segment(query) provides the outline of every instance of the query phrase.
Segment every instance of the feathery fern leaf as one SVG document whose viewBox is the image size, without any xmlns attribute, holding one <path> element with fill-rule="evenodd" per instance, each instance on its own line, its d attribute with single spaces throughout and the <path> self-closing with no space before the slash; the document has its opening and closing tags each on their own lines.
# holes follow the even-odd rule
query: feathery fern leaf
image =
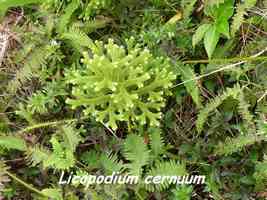
<svg viewBox="0 0 267 200">
<path fill-rule="evenodd" d="M 253 120 L 253 116 L 250 112 L 249 109 L 250 105 L 246 102 L 245 96 L 243 91 L 241 92 L 240 93 L 238 97 L 239 103 L 239 104 L 238 108 L 239 112 L 242 117 L 244 126 L 245 127 L 247 132 L 251 134 L 256 132 L 256 128 L 255 124 Z"/>
<path fill-rule="evenodd" d="M 235 86 L 234 88 L 228 88 L 223 94 L 216 97 L 207 104 L 206 105 L 199 113 L 198 116 L 196 123 L 196 126 L 199 133 L 202 132 L 204 125 L 210 113 L 216 109 L 219 106 L 223 103 L 223 101 L 230 97 L 232 97 L 236 99 L 241 90 L 239 86 Z"/>
<path fill-rule="evenodd" d="M 8 176 L 6 174 L 6 170 L 8 170 L 8 168 L 5 163 L 0 161 L 0 197 L 0 199 L 2 195 L 1 194 L 3 192 L 6 182 L 7 184 L 10 180 Z"/>
<path fill-rule="evenodd" d="M 27 156 L 27 159 L 29 163 L 33 166 L 38 166 L 36 165 L 42 164 L 43 161 L 48 160 L 50 153 L 47 149 L 44 148 L 39 146 L 40 145 L 37 145 L 28 149 L 30 150 L 26 152 Z"/>
<path fill-rule="evenodd" d="M 81 140 L 81 138 L 78 131 L 73 128 L 74 127 L 67 126 L 63 126 L 62 128 L 58 130 L 57 134 L 53 135 L 50 141 L 52 145 L 52 151 L 47 150 L 46 148 L 40 147 L 33 147 L 28 153 L 28 157 L 33 166 L 40 164 L 45 168 L 49 168 L 52 167 L 56 169 L 63 170 L 67 170 L 73 166 L 74 166 L 75 162 L 74 153 L 76 149 L 77 146 Z"/>
<path fill-rule="evenodd" d="M 88 35 L 83 32 L 80 29 L 73 27 L 67 31 L 62 34 L 61 33 L 61 38 L 70 42 L 77 50 L 82 51 L 83 46 L 84 47 L 89 48 L 94 46 L 94 44 L 90 38 L 89 39 Z"/>
<path fill-rule="evenodd" d="M 161 131 L 159 129 L 153 128 L 151 129 L 150 130 L 151 134 L 150 135 L 150 141 L 151 155 L 154 157 L 152 158 L 157 158 L 158 156 L 164 152 L 164 142 L 162 137 L 161 136 Z"/>
<path fill-rule="evenodd" d="M 227 155 L 226 156 L 240 151 L 247 146 L 251 145 L 257 142 L 264 141 L 262 140 L 266 141 L 267 139 L 267 137 L 260 135 L 251 134 L 249 135 L 240 135 L 234 138 L 227 137 L 225 141 L 226 142 L 220 142 L 216 147 L 214 151 L 215 155 L 219 155 L 219 156 L 223 155 Z"/>
<path fill-rule="evenodd" d="M 171 200 L 191 200 L 193 189 L 193 187 L 191 186 L 179 186 L 179 187 L 172 191 L 172 195 L 173 194 L 170 199 Z"/>
<path fill-rule="evenodd" d="M 85 8 L 83 13 L 80 15 L 86 20 L 90 19 L 91 16 L 96 13 L 100 10 L 103 9 L 110 8 L 111 4 L 112 4 L 112 0 L 91 0 L 86 6 L 86 8 Z"/>
<path fill-rule="evenodd" d="M 106 173 L 107 174 L 112 174 L 114 172 L 121 172 L 124 168 L 124 166 L 121 160 L 120 162 L 116 154 L 112 154 L 110 153 L 109 155 L 105 154 L 102 154 L 100 157 L 100 162 Z"/>
<path fill-rule="evenodd" d="M 244 16 L 247 14 L 246 11 L 251 8 L 256 4 L 257 0 L 247 0 L 242 3 L 239 3 L 237 6 L 236 12 L 233 18 L 233 20 L 231 26 L 231 32 L 232 36 L 237 32 L 244 21 Z"/>
<path fill-rule="evenodd" d="M 67 148 L 73 152 L 75 152 L 76 148 L 78 145 L 82 140 L 82 139 L 78 130 L 76 130 L 70 125 L 64 125 L 66 126 L 62 126 L 62 127 L 58 132 L 59 135 L 62 135 L 62 137 L 66 147 Z"/>
<path fill-rule="evenodd" d="M 43 161 L 44 168 L 52 167 L 53 168 L 60 170 L 67 170 L 75 165 L 75 160 L 74 155 L 72 150 L 66 147 L 64 147 L 64 143 L 60 143 L 56 137 L 52 137 L 50 141 L 52 145 L 53 150 L 51 154 L 49 155 L 48 159 Z"/>
<path fill-rule="evenodd" d="M 40 69 L 46 65 L 46 61 L 55 51 L 55 47 L 50 45 L 45 45 L 34 49 L 30 54 L 31 55 L 25 55 L 25 59 L 23 66 L 17 71 L 14 79 L 9 82 L 7 87 L 10 92 L 15 93 L 25 82 L 33 77 L 38 77 L 40 74 Z"/>
<path fill-rule="evenodd" d="M 152 177 L 158 176 L 162 176 L 160 177 L 167 176 L 169 177 L 174 176 L 182 176 L 187 174 L 186 170 L 184 165 L 176 162 L 177 161 L 171 160 L 170 161 L 160 162 L 154 167 L 145 175 L 150 176 L 154 176 Z M 146 184 L 146 189 L 153 192 L 156 191 L 162 191 L 166 189 L 170 186 L 170 181 L 166 179 L 165 179 L 159 184 Z"/>
<path fill-rule="evenodd" d="M 80 1 L 78 0 L 72 0 L 70 4 L 69 3 L 67 7 L 66 7 L 64 11 L 65 13 L 59 18 L 58 31 L 60 33 L 64 32 L 64 30 L 68 27 L 66 26 L 70 23 L 70 19 L 73 14 L 78 8 L 80 4 Z"/>
<path fill-rule="evenodd" d="M 102 155 L 100 153 L 94 150 L 90 150 L 85 152 L 81 155 L 81 159 L 88 167 L 92 169 L 99 168 L 100 168 L 100 163 L 101 157 L 100 159 L 98 158 Z"/>
<path fill-rule="evenodd" d="M 187 90 L 187 91 L 191 96 L 194 102 L 197 106 L 199 108 L 203 107 L 202 106 L 200 93 L 197 82 L 196 80 L 188 82 L 187 82 L 184 84 Z M 190 68 L 190 65 L 181 65 L 180 67 L 179 65 L 179 70 L 182 76 L 182 80 L 185 81 L 193 79 L 197 78 L 196 77 L 194 72 L 193 69 Z"/>
<path fill-rule="evenodd" d="M 130 174 L 134 175 L 138 175 L 137 176 L 142 174 L 142 167 L 148 163 L 149 159 L 149 151 L 146 144 L 144 143 L 143 139 L 139 136 L 131 134 L 132 135 L 129 135 L 125 141 L 124 146 L 124 152 L 123 150 L 124 157 L 131 163 L 126 164 L 126 165 L 129 170 Z"/>
</svg>

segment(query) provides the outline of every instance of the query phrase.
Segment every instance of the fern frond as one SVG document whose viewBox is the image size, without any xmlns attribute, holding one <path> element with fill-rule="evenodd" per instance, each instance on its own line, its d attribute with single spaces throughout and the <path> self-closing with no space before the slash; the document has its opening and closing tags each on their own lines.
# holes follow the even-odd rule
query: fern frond
<svg viewBox="0 0 267 200">
<path fill-rule="evenodd" d="M 233 20 L 231 26 L 231 35 L 234 36 L 234 34 L 238 31 L 244 20 L 244 16 L 246 13 L 246 9 L 244 5 L 245 4 L 238 4 L 235 15 L 234 14 Z"/>
<path fill-rule="evenodd" d="M 81 137 L 79 132 L 76 128 L 76 130 L 70 125 L 64 125 L 59 129 L 58 134 L 62 136 L 64 142 L 67 149 L 68 148 L 71 152 L 75 152 L 76 148 L 81 141 L 82 141 L 82 137 Z"/>
<path fill-rule="evenodd" d="M 193 191 L 193 187 L 191 186 L 181 186 L 172 191 L 173 196 L 171 196 L 170 200 L 191 200 Z"/>
<path fill-rule="evenodd" d="M 61 38 L 70 42 L 78 51 L 82 52 L 82 48 L 84 47 L 89 48 L 94 46 L 94 44 L 93 42 L 86 33 L 82 32 L 80 29 L 73 27 L 67 31 L 62 34 L 61 33 Z"/>
<path fill-rule="evenodd" d="M 227 98 L 232 97 L 236 99 L 241 90 L 240 86 L 236 86 L 233 88 L 228 88 L 223 94 L 216 97 L 207 104 L 205 106 L 199 113 L 198 116 L 196 123 L 196 125 L 198 133 L 202 132 L 204 125 L 210 113 L 213 111 L 224 102 Z"/>
<path fill-rule="evenodd" d="M 43 164 L 44 168 L 52 167 L 53 168 L 60 170 L 67 170 L 74 166 L 75 162 L 74 154 L 70 148 L 65 147 L 64 143 L 60 143 L 57 138 L 53 136 L 50 141 L 52 145 L 53 150 L 51 154 L 49 156 L 47 160 L 43 160 Z"/>
<path fill-rule="evenodd" d="M 251 134 L 256 132 L 256 128 L 255 124 L 253 120 L 253 115 L 250 113 L 249 108 L 250 106 L 246 101 L 243 90 L 239 95 L 238 98 L 239 102 L 238 109 L 239 112 L 242 117 L 244 126 L 245 127 L 247 132 Z"/>
<path fill-rule="evenodd" d="M 164 141 L 161 135 L 161 131 L 159 129 L 155 128 L 151 128 L 149 131 L 151 132 L 150 137 L 150 141 L 151 155 L 152 155 L 154 159 L 158 157 L 159 156 L 164 152 Z"/>
<path fill-rule="evenodd" d="M 152 177 L 158 176 L 162 176 L 160 177 L 167 176 L 169 177 L 174 176 L 182 176 L 187 174 L 186 170 L 184 165 L 176 162 L 177 161 L 171 160 L 170 161 L 160 162 L 147 173 L 146 176 L 154 176 Z M 156 184 L 146 184 L 146 186 L 145 186 L 147 190 L 152 192 L 157 191 L 162 191 L 166 189 L 170 186 L 170 181 L 169 181 L 166 179 L 161 182 L 162 183 Z"/>
<path fill-rule="evenodd" d="M 80 1 L 78 0 L 72 0 L 70 4 L 68 4 L 68 5 L 64 10 L 65 13 L 59 18 L 58 31 L 60 33 L 64 32 L 64 30 L 68 27 L 66 26 L 70 23 L 70 19 L 73 14 L 78 8 L 80 4 Z"/>
<path fill-rule="evenodd" d="M 75 152 L 77 146 L 81 140 L 81 138 L 78 132 L 73 127 L 67 126 L 63 126 L 58 130 L 57 134 L 53 135 L 50 141 L 52 145 L 52 151 L 50 151 L 42 147 L 32 147 L 28 153 L 28 160 L 29 158 L 31 164 L 35 166 L 36 165 L 43 164 L 41 165 L 45 168 L 50 168 L 50 167 L 61 170 L 67 170 L 73 166 L 74 166 L 75 162 L 74 152 Z"/>
<path fill-rule="evenodd" d="M 8 168 L 5 163 L 0 161 L 0 197 L 2 196 L 1 193 L 3 192 L 6 182 L 7 184 L 10 180 L 8 176 L 6 174 L 6 170 L 7 172 Z"/>
<path fill-rule="evenodd" d="M 25 59 L 23 66 L 16 72 L 15 77 L 13 80 L 9 81 L 7 88 L 12 94 L 16 92 L 21 86 L 23 84 L 27 81 L 34 77 L 38 77 L 40 74 L 40 69 L 46 65 L 46 61 L 49 57 L 49 56 L 53 54 L 55 50 L 55 48 L 50 45 L 43 45 L 45 46 L 38 47 L 33 50 L 30 54 L 31 55 L 25 55 Z"/>
<path fill-rule="evenodd" d="M 202 107 L 200 91 L 198 87 L 198 84 L 196 80 L 194 81 L 187 82 L 183 85 L 185 85 L 187 91 L 191 96 L 194 102 L 197 106 L 199 108 L 201 108 Z M 179 70 L 182 76 L 182 80 L 184 81 L 197 78 L 194 72 L 190 67 L 190 65 L 181 65 L 180 67 L 179 65 Z"/>
<path fill-rule="evenodd" d="M 108 154 L 102 154 L 100 158 L 100 162 L 104 170 L 105 170 L 106 174 L 112 174 L 114 172 L 120 172 L 124 169 L 124 165 L 123 165 L 122 161 L 119 160 L 117 155 L 115 154 L 113 154 L 109 153 L 111 154 L 106 155 Z"/>
<path fill-rule="evenodd" d="M 233 37 L 236 32 L 237 32 L 244 21 L 244 17 L 247 13 L 246 11 L 251 8 L 256 4 L 257 0 L 247 0 L 242 3 L 239 3 L 237 7 L 236 12 L 233 18 L 233 20 L 231 26 L 231 33 Z"/>
<path fill-rule="evenodd" d="M 37 112 L 38 113 L 43 114 L 41 113 L 46 113 L 48 111 L 46 105 L 46 101 L 47 103 L 48 98 L 44 92 L 42 91 L 38 91 L 35 93 L 30 97 L 29 98 L 27 102 L 27 110 L 31 113 L 33 114 Z M 51 100 L 50 98 L 49 100 Z"/>
<path fill-rule="evenodd" d="M 148 163 L 149 159 L 149 151 L 147 145 L 146 145 L 141 137 L 136 135 L 130 134 L 125 141 L 124 146 L 124 152 L 123 150 L 124 157 L 131 163 L 126 164 L 126 165 L 129 170 L 130 174 L 135 175 L 137 176 L 142 174 L 142 167 L 146 165 Z"/>
<path fill-rule="evenodd" d="M 46 149 L 42 147 L 41 147 L 38 145 L 35 146 L 29 149 L 30 150 L 26 152 L 27 156 L 27 159 L 29 163 L 33 166 L 38 166 L 36 165 L 42 164 L 43 161 L 48 160 L 51 153 Z"/>
<path fill-rule="evenodd" d="M 254 144 L 254 143 L 267 140 L 267 137 L 260 135 L 251 134 L 247 135 L 240 135 L 234 138 L 227 137 L 225 141 L 226 142 L 220 142 L 216 147 L 214 151 L 214 154 L 219 156 L 224 155 L 226 156 L 240 151 L 247 146 Z"/>
<path fill-rule="evenodd" d="M 84 162 L 88 167 L 92 169 L 99 168 L 100 168 L 100 163 L 101 157 L 100 159 L 101 154 L 95 150 L 89 150 L 91 151 L 87 151 L 82 154 L 81 157 L 82 162 Z"/>
<path fill-rule="evenodd" d="M 83 8 L 84 12 L 80 15 L 86 20 L 90 19 L 91 16 L 99 11 L 99 10 L 109 8 L 111 7 L 112 0 L 91 0 L 86 6 L 84 10 Z"/>
</svg>

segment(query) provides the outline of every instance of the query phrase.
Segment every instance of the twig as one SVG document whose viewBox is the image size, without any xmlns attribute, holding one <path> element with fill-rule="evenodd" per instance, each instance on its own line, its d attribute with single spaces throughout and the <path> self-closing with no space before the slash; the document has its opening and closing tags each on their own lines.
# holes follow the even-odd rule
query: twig
<svg viewBox="0 0 267 200">
<path fill-rule="evenodd" d="M 0 67 L 2 64 L 3 60 L 6 53 L 7 47 L 8 49 L 9 38 L 9 34 L 5 32 L 1 32 L 0 35 Z"/>
<path fill-rule="evenodd" d="M 101 123 L 113 136 L 117 139 L 119 139 L 113 130 L 103 123 L 101 121 Z"/>
<path fill-rule="evenodd" d="M 257 104 L 258 103 L 264 99 L 267 95 L 267 91 L 257 100 Z"/>
<path fill-rule="evenodd" d="M 209 76 L 225 70 L 230 69 L 234 67 L 238 66 L 252 60 L 252 58 L 254 58 L 258 57 L 263 54 L 267 51 L 267 46 L 266 48 L 254 55 L 250 57 L 248 58 L 250 59 L 246 59 L 242 61 L 232 64 L 227 65 L 211 72 L 198 76 L 195 78 L 189 79 L 182 82 L 173 86 L 172 88 L 175 88 L 176 87 L 192 81 L 196 81 Z M 266 60 L 266 57 L 265 58 Z"/>
</svg>

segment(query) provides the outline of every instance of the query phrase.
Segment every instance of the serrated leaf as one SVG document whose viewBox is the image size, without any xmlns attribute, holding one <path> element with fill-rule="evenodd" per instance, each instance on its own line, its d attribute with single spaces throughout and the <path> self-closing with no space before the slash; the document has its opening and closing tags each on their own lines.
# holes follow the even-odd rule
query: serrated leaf
<svg viewBox="0 0 267 200">
<path fill-rule="evenodd" d="M 215 27 L 214 25 L 210 27 L 207 31 L 204 38 L 204 45 L 209 58 L 211 58 L 214 51 L 216 47 L 219 40 L 219 34 L 217 30 L 216 29 L 216 25 Z"/>
<path fill-rule="evenodd" d="M 195 47 L 203 38 L 208 29 L 211 27 L 211 24 L 201 24 L 203 25 L 199 26 L 194 35 L 193 34 L 192 43 L 193 47 Z"/>
</svg>

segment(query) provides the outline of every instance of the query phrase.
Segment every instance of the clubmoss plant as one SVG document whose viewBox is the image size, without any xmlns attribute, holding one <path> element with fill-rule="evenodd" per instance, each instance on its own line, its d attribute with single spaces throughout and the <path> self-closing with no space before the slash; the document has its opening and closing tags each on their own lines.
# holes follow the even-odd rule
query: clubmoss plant
<svg viewBox="0 0 267 200">
<path fill-rule="evenodd" d="M 84 52 L 82 63 L 85 65 L 83 69 L 72 69 L 65 73 L 67 82 L 73 85 L 72 90 L 73 98 L 67 99 L 67 104 L 71 105 L 73 109 L 82 106 L 85 115 L 91 114 L 99 121 L 116 130 L 118 121 L 125 121 L 131 123 L 138 123 L 142 125 L 148 123 L 152 126 L 158 126 L 161 115 L 160 109 L 164 106 L 164 95 L 169 93 L 167 89 L 172 86 L 172 81 L 176 78 L 175 74 L 171 71 L 170 61 L 163 58 L 156 58 L 150 53 L 148 49 L 143 49 L 136 45 L 134 39 L 132 38 L 127 41 L 127 48 L 115 44 L 111 38 L 106 45 L 101 41 L 96 41 L 94 46 L 90 47 L 91 52 Z"/>
</svg>

